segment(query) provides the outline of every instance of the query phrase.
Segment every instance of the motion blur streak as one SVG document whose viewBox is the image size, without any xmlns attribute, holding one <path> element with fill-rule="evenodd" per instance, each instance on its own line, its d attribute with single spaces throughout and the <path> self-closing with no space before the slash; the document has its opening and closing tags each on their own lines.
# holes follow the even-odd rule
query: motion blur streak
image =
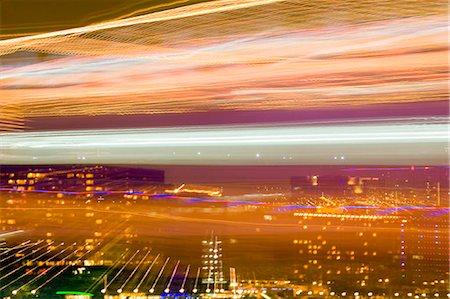
<svg viewBox="0 0 450 299">
<path fill-rule="evenodd" d="M 221 0 L 211 2 L 188 6 L 141 16 L 129 18 L 124 20 L 118 20 L 96 25 L 92 25 L 73 29 L 41 34 L 34 36 L 21 37 L 4 41 L 0 44 L 9 45 L 16 43 L 39 40 L 37 41 L 41 42 L 47 38 L 70 35 L 73 34 L 81 34 L 95 31 L 148 23 L 160 22 L 208 14 L 233 10 L 249 8 L 255 6 L 263 5 L 283 1 L 281 0 L 242 0 L 238 1 L 232 0 Z"/>
<path fill-rule="evenodd" d="M 30 36 L 0 40 L 0 52 L 5 58 L 1 67 L 2 101 L 0 112 L 6 120 L 3 130 L 25 129 L 24 120 L 36 118 L 77 116 L 181 113 L 215 111 L 289 110 L 358 108 L 376 105 L 445 101 L 448 97 L 447 82 L 447 36 L 448 32 L 447 7 L 438 1 L 344 1 L 345 5 L 338 5 L 333 1 L 280 1 L 276 0 L 254 1 L 222 0 L 196 4 L 88 26 Z M 11 53 L 24 51 L 28 53 L 45 53 L 50 55 L 17 65 L 7 63 Z"/>
<path fill-rule="evenodd" d="M 70 131 L 15 133 L 2 134 L 2 160 L 10 164 L 77 163 L 140 163 L 145 162 L 153 164 L 188 164 L 231 165 L 237 164 L 252 165 L 268 165 L 279 164 L 286 165 L 305 164 L 330 165 L 372 164 L 383 164 L 389 162 L 396 165 L 427 164 L 447 164 L 448 124 L 444 123 L 431 123 L 375 125 L 304 126 L 240 127 L 222 127 L 206 126 L 199 128 L 185 128 L 118 130 Z"/>
</svg>

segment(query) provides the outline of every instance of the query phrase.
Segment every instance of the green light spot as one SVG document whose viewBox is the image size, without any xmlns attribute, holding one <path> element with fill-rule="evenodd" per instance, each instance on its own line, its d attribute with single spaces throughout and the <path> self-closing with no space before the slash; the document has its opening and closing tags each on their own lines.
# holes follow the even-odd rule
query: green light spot
<svg viewBox="0 0 450 299">
<path fill-rule="evenodd" d="M 82 295 L 92 297 L 93 295 L 94 294 L 84 292 L 76 291 L 57 291 L 56 294 L 59 295 Z"/>
</svg>

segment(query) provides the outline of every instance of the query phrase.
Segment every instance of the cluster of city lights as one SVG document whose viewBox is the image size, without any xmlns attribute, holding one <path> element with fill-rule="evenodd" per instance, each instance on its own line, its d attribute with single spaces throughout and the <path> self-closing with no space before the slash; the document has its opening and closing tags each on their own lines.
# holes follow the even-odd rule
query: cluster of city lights
<svg viewBox="0 0 450 299">
<path fill-rule="evenodd" d="M 311 291 L 304 291 L 300 289 L 296 291 L 296 296 L 304 294 L 311 295 L 319 295 L 321 296 L 326 295 L 342 297 L 351 297 L 356 299 L 360 298 L 371 297 L 377 297 L 378 295 L 371 291 L 364 293 L 359 291 L 351 292 L 344 291 L 342 292 L 338 292 L 332 291 L 327 294 L 323 291 L 315 292 Z M 406 298 L 404 297 L 413 298 L 424 298 L 428 296 L 436 297 L 445 297 L 450 298 L 450 293 L 446 295 L 438 292 L 432 293 L 418 293 L 408 292 L 406 293 L 394 292 L 391 294 L 395 297 Z"/>
<path fill-rule="evenodd" d="M 301 216 L 307 218 L 311 217 L 330 218 L 351 219 L 366 219 L 370 220 L 389 219 L 397 219 L 400 217 L 396 216 L 391 216 L 371 215 L 358 215 L 340 214 L 320 213 L 311 213 L 297 212 L 293 214 L 295 215 L 293 216 Z"/>
</svg>

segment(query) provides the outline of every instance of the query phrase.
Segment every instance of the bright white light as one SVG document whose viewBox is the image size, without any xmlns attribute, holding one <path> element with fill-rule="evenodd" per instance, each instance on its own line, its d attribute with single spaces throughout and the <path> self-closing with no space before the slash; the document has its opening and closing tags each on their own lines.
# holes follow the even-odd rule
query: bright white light
<svg viewBox="0 0 450 299">
<path fill-rule="evenodd" d="M 319 164 L 329 163 L 330 157 L 334 157 L 336 146 L 352 153 L 351 164 L 384 163 L 393 162 L 404 165 L 433 163 L 438 164 L 446 163 L 447 157 L 445 150 L 448 140 L 447 124 L 424 124 L 379 125 L 305 126 L 273 127 L 230 127 L 206 126 L 201 129 L 186 128 L 154 129 L 89 130 L 73 131 L 27 132 L 0 134 L 1 143 L 0 149 L 4 163 L 13 164 L 31 163 L 33 157 L 39 156 L 39 164 L 51 163 L 56 164 L 78 162 L 83 157 L 93 163 L 125 163 L 132 162 L 166 164 L 189 164 L 194 162 L 198 164 L 219 165 L 238 162 L 247 165 L 255 164 L 255 153 L 262 147 L 270 145 L 269 153 L 263 158 L 268 163 L 279 162 L 279 157 L 288 152 L 301 152 L 304 147 L 313 155 L 296 156 L 295 163 Z M 204 156 L 201 160 L 193 157 L 179 160 L 173 158 L 173 151 L 188 151 Z M 196 150 L 199 146 L 208 148 L 207 156 Z M 232 155 L 227 159 L 222 159 L 233 150 L 241 154 Z M 69 148 L 73 155 L 66 155 Z M 293 160 L 291 156 L 284 156 L 289 160 Z M 131 149 L 134 155 L 128 155 Z M 100 156 L 97 151 L 102 151 Z M 335 156 L 340 160 L 341 156 Z"/>
</svg>

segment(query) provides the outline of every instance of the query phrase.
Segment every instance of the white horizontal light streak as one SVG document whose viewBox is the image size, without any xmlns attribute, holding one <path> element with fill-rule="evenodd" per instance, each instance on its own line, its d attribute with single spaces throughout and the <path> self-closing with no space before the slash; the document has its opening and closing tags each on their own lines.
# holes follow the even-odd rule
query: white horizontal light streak
<svg viewBox="0 0 450 299">
<path fill-rule="evenodd" d="M 410 164 L 409 158 L 428 160 L 444 164 L 446 147 L 448 143 L 448 123 L 434 123 L 430 124 L 414 124 L 362 125 L 294 126 L 249 127 L 243 126 L 226 127 L 208 126 L 199 128 L 133 129 L 38 132 L 1 134 L 1 156 L 3 163 L 26 163 L 33 159 L 32 163 L 69 163 L 81 157 L 84 163 L 98 163 L 102 162 L 126 163 L 141 158 L 148 163 L 167 164 L 205 164 L 261 163 L 254 160 L 257 152 L 258 160 L 267 163 L 276 163 L 282 157 L 295 156 L 289 159 L 292 164 L 310 162 L 325 164 L 324 157 L 345 156 L 345 163 L 364 164 L 364 156 L 368 156 L 367 162 L 375 157 L 381 162 L 397 155 L 399 164 Z M 360 158 L 353 160 L 346 153 L 352 153 Z"/>
<path fill-rule="evenodd" d="M 171 128 L 165 132 L 158 132 L 135 130 L 115 130 L 82 131 L 75 134 L 71 131 L 47 132 L 29 134 L 25 133 L 3 135 L 3 147 L 51 148 L 56 147 L 68 148 L 75 147 L 130 146 L 179 146 L 200 145 L 204 146 L 215 145 L 291 144 L 316 144 L 339 143 L 379 143 L 396 141 L 401 142 L 426 142 L 433 140 L 446 142 L 448 133 L 446 125 L 438 124 L 432 125 L 410 126 L 406 125 L 398 126 L 360 126 L 338 127 L 317 127 L 295 128 L 290 127 L 254 128 L 241 128 L 219 129 L 212 127 L 210 131 L 203 131 L 180 129 L 182 132 L 173 132 Z"/>
<path fill-rule="evenodd" d="M 100 147 L 111 146 L 115 147 L 140 146 L 186 146 L 199 145 L 204 146 L 225 145 L 240 145 L 263 144 L 271 145 L 282 144 L 321 144 L 344 143 L 371 143 L 376 142 L 380 143 L 396 141 L 397 142 L 429 142 L 430 140 L 443 141 L 445 137 L 444 133 L 435 131 L 425 134 L 416 132 L 402 133 L 373 133 L 368 136 L 361 134 L 323 134 L 318 136 L 308 135 L 303 136 L 287 135 L 283 136 L 271 135 L 263 135 L 256 138 L 254 136 L 218 137 L 188 138 L 184 138 L 176 139 L 172 138 L 160 139 L 154 139 L 150 138 L 146 141 L 137 141 L 140 139 L 133 136 L 116 136 L 116 138 L 109 136 L 102 136 L 103 138 L 97 138 L 106 140 L 101 142 L 71 141 L 72 136 L 68 136 L 65 143 L 41 142 L 34 142 L 26 144 L 18 143 L 15 147 L 44 148 L 51 148 L 58 147 L 62 148 L 85 147 Z M 120 137 L 122 140 L 115 140 Z"/>
</svg>

